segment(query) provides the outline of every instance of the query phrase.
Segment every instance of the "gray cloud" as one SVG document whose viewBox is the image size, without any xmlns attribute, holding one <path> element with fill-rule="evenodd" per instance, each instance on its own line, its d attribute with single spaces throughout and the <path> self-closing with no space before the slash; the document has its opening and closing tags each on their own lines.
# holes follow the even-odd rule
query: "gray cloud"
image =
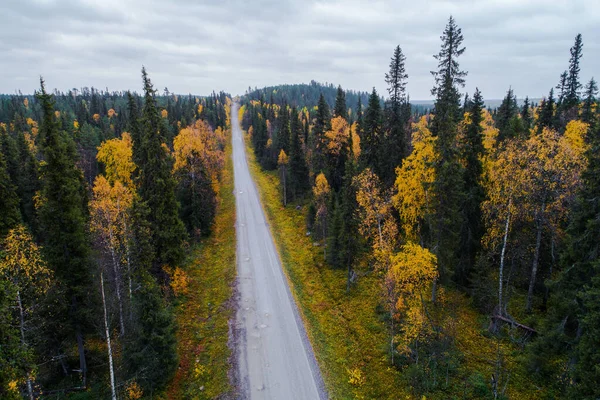
<svg viewBox="0 0 600 400">
<path fill-rule="evenodd" d="M 382 0 L 283 1 L 269 0 L 224 0 L 218 1 L 160 0 L 3 0 L 0 4 L 0 92 L 11 93 L 19 89 L 28 93 L 37 88 L 39 74 L 43 75 L 49 87 L 65 90 L 75 87 L 92 86 L 114 90 L 140 89 L 140 67 L 145 64 L 157 88 L 169 87 L 173 92 L 203 94 L 220 89 L 239 95 L 249 87 L 316 80 L 336 83 L 348 89 L 385 91 L 384 76 L 394 47 L 399 43 L 407 57 L 408 89 L 412 99 L 427 99 L 433 82 L 429 72 L 437 67 L 432 55 L 440 49 L 439 37 L 451 13 L 464 33 L 466 50 L 460 66 L 468 72 L 466 92 L 478 86 L 486 98 L 501 98 L 511 85 L 519 97 L 545 95 L 568 65 L 569 49 L 577 32 L 584 35 L 584 56 L 581 68 L 583 81 L 594 75 L 600 79 L 600 3 L 596 0 L 431 0 L 422 2 Z"/>
</svg>

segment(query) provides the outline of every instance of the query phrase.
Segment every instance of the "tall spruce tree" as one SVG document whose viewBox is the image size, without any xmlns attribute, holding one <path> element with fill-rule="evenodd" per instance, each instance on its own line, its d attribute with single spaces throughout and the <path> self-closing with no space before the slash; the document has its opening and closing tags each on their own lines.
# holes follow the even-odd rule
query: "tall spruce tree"
<svg viewBox="0 0 600 400">
<path fill-rule="evenodd" d="M 385 111 L 386 123 L 386 127 L 380 154 L 384 165 L 379 175 L 382 180 L 386 185 L 390 186 L 393 182 L 395 178 L 395 168 L 401 165 L 402 160 L 406 154 L 406 131 L 410 116 L 410 106 L 408 103 L 406 93 L 406 87 L 408 75 L 405 68 L 405 57 L 399 45 L 395 49 L 389 65 L 389 72 L 385 74 L 385 80 L 388 85 L 389 100 Z"/>
<path fill-rule="evenodd" d="M 537 122 L 537 133 L 540 134 L 544 127 L 552 128 L 556 128 L 555 109 L 554 89 L 552 87 L 549 93 L 548 98 L 542 100 L 540 106 L 540 110 L 539 116 Z"/>
<path fill-rule="evenodd" d="M 481 178 L 483 170 L 481 160 L 484 150 L 482 133 L 483 129 L 481 125 L 484 102 L 481 93 L 477 87 L 469 107 L 470 121 L 466 128 L 464 152 L 462 156 L 465 164 L 464 173 L 464 184 L 465 194 L 462 206 L 462 214 L 463 222 L 460 237 L 459 263 L 455 272 L 455 278 L 462 286 L 467 284 L 479 250 L 483 229 L 481 211 L 481 204 L 486 196 L 481 185 Z"/>
<path fill-rule="evenodd" d="M 568 75 L 566 79 L 566 92 L 564 97 L 563 106 L 565 112 L 572 114 L 566 118 L 571 119 L 576 118 L 578 112 L 572 108 L 576 108 L 579 102 L 580 94 L 580 90 L 582 86 L 579 80 L 580 68 L 580 61 L 583 55 L 583 48 L 582 35 L 577 33 L 574 44 L 570 50 L 570 55 L 571 55 L 569 63 Z"/>
<path fill-rule="evenodd" d="M 41 105 L 42 119 L 40 134 L 43 139 L 43 155 L 46 162 L 43 169 L 42 203 L 40 209 L 41 235 L 45 257 L 61 287 L 63 298 L 59 306 L 64 307 L 64 323 L 57 324 L 60 331 L 55 331 L 55 341 L 62 344 L 60 351 L 67 352 L 73 342 L 64 339 L 73 338 L 77 344 L 79 356 L 79 368 L 85 387 L 87 374 L 86 354 L 84 348 L 84 335 L 92 329 L 91 320 L 93 305 L 91 296 L 90 245 L 87 228 L 88 216 L 86 191 L 82 171 L 76 167 L 77 153 L 72 139 L 59 129 L 59 123 L 56 119 L 52 96 L 46 92 L 43 80 L 41 80 L 41 89 L 37 97 Z"/>
<path fill-rule="evenodd" d="M 457 127 L 461 117 L 459 88 L 464 86 L 467 72 L 460 70 L 458 59 L 466 49 L 462 46 L 463 36 L 452 15 L 441 37 L 442 45 L 439 53 L 433 57 L 438 61 L 438 71 L 431 71 L 435 79 L 435 85 L 431 92 L 436 98 L 434 108 L 434 116 L 431 126 L 431 133 L 437 137 L 435 149 L 438 154 L 438 160 L 435 165 L 436 177 L 433 185 L 436 201 L 433 214 L 433 243 L 429 244 L 431 249 L 436 253 L 438 261 L 440 278 L 444 280 L 448 278 L 448 272 L 456 263 L 456 253 L 459 246 L 459 235 L 462 224 L 459 207 L 463 198 L 463 179 L 456 145 Z M 436 286 L 432 292 L 432 301 L 436 301 Z"/>
<path fill-rule="evenodd" d="M 149 209 L 148 217 L 151 228 L 152 241 L 155 252 L 155 259 L 153 265 L 154 273 L 160 275 L 163 264 L 173 266 L 182 262 L 184 255 L 182 244 L 186 237 L 185 227 L 179 217 L 179 205 L 175 196 L 176 182 L 172 174 L 173 160 L 164 144 L 166 139 L 163 123 L 156 104 L 155 91 L 144 67 L 142 73 L 144 88 L 144 103 L 141 119 L 132 124 L 133 151 L 138 171 L 136 180 L 139 196 Z M 131 118 L 135 118 L 135 110 L 130 110 Z"/>
<path fill-rule="evenodd" d="M 336 117 L 341 117 L 347 120 L 348 120 L 346 101 L 346 98 L 345 93 L 341 86 L 338 86 L 333 116 Z"/>
</svg>

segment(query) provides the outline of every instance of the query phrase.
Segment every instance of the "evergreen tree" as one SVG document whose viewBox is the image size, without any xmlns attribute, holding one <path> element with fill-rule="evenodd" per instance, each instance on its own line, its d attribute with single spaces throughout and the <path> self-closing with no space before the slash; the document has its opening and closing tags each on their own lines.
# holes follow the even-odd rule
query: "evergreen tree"
<svg viewBox="0 0 600 400">
<path fill-rule="evenodd" d="M 564 106 L 565 112 L 569 112 L 573 113 L 572 109 L 578 106 L 581 86 L 579 80 L 580 66 L 579 66 L 581 58 L 583 55 L 582 48 L 583 46 L 581 34 L 577 34 L 574 45 L 570 50 L 571 57 L 569 63 L 568 76 L 566 79 L 566 93 L 564 97 Z M 572 119 L 576 117 L 576 111 Z"/>
<path fill-rule="evenodd" d="M 528 97 L 526 97 L 523 106 L 521 110 L 521 117 L 525 131 L 528 135 L 528 133 L 532 125 L 532 115 L 530 107 L 531 107 L 530 102 Z"/>
<path fill-rule="evenodd" d="M 364 111 L 363 113 L 361 98 L 359 97 L 358 99 L 356 111 L 356 132 L 358 136 L 362 139 L 364 130 Z"/>
<path fill-rule="evenodd" d="M 496 122 L 496 127 L 499 129 L 498 140 L 501 141 L 506 139 L 515 137 L 516 135 L 512 128 L 512 122 L 518 113 L 518 107 L 516 98 L 511 87 L 509 89 L 506 95 L 497 111 L 495 120 Z"/>
<path fill-rule="evenodd" d="M 312 132 L 312 139 L 313 157 L 312 168 L 315 176 L 325 168 L 325 155 L 327 150 L 325 146 L 325 142 L 324 138 L 325 132 L 329 130 L 330 126 L 330 114 L 329 107 L 322 93 L 321 92 L 318 102 L 315 123 Z"/>
<path fill-rule="evenodd" d="M 481 125 L 484 101 L 480 91 L 476 89 L 469 109 L 470 119 L 466 129 L 463 159 L 465 164 L 464 174 L 463 172 L 465 193 L 462 209 L 463 223 L 460 236 L 461 241 L 459 250 L 460 258 L 458 266 L 455 272 L 456 280 L 463 285 L 467 283 L 479 249 L 483 230 L 481 211 L 481 204 L 486 196 L 480 182 L 483 170 L 481 158 L 484 152 L 482 133 L 483 129 Z"/>
<path fill-rule="evenodd" d="M 438 259 L 440 279 L 446 279 L 450 267 L 456 265 L 456 253 L 459 246 L 459 234 L 462 223 L 458 206 L 462 203 L 462 174 L 456 147 L 457 125 L 461 119 L 460 101 L 461 97 L 458 88 L 464 86 L 466 73 L 459 68 L 458 57 L 464 53 L 465 49 L 462 45 L 463 37 L 462 33 L 451 16 L 441 37 L 442 45 L 439 53 L 433 57 L 438 61 L 438 71 L 432 71 L 436 83 L 431 93 L 436 96 L 434 108 L 434 117 L 431 126 L 431 133 L 437 137 L 435 148 L 439 158 L 435 166 L 436 177 L 433 186 L 436 201 L 433 218 L 433 241 L 430 245 Z M 436 291 L 435 286 L 431 297 L 435 302 Z"/>
<path fill-rule="evenodd" d="M 592 76 L 585 88 L 585 100 L 584 100 L 581 118 L 583 122 L 590 124 L 590 127 L 593 128 L 597 121 L 597 118 L 594 111 L 594 105 L 597 101 L 596 96 L 598 93 L 598 87 L 596 82 Z"/>
<path fill-rule="evenodd" d="M 179 264 L 184 256 L 182 245 L 186 235 L 184 226 L 179 217 L 179 207 L 175 195 L 176 182 L 172 175 L 173 160 L 167 149 L 163 146 L 165 142 L 164 127 L 156 105 L 155 92 L 145 70 L 142 69 L 145 101 L 140 121 L 131 125 L 133 129 L 141 129 L 137 132 L 132 131 L 133 147 L 134 158 L 137 162 L 138 175 L 136 181 L 141 200 L 145 202 L 150 212 L 148 216 L 151 228 L 153 245 L 156 257 L 153 264 L 153 269 L 156 274 L 161 274 L 161 269 L 163 265 L 173 266 Z M 130 110 L 134 116 L 134 110 Z"/>
<path fill-rule="evenodd" d="M 370 96 L 367 108 L 364 114 L 364 123 L 361 141 L 361 168 L 373 167 L 378 173 L 380 165 L 378 158 L 379 152 L 380 139 L 382 122 L 382 114 L 380 100 L 375 88 L 374 87 Z"/>
<path fill-rule="evenodd" d="M 543 99 L 540 107 L 541 111 L 540 111 L 537 123 L 537 131 L 539 135 L 544 127 L 553 128 L 555 127 L 555 108 L 554 91 L 555 90 L 551 89 L 547 99 Z"/>
<path fill-rule="evenodd" d="M 43 115 L 40 134 L 44 139 L 43 146 L 43 153 L 46 163 L 44 167 L 42 194 L 43 202 L 40 208 L 41 235 L 43 239 L 45 258 L 62 288 L 63 298 L 60 306 L 67 308 L 63 314 L 66 320 L 60 324 L 61 331 L 54 332 L 59 343 L 69 337 L 76 339 L 79 355 L 79 369 L 83 377 L 83 385 L 86 386 L 87 368 L 84 347 L 84 334 L 91 329 L 90 324 L 92 308 L 90 296 L 92 284 L 90 270 L 90 244 L 87 232 L 87 199 L 83 175 L 76 165 L 77 156 L 73 141 L 59 129 L 59 124 L 55 117 L 53 101 L 50 95 L 46 93 L 43 80 L 41 82 L 41 90 L 38 96 Z M 65 352 L 71 347 L 71 343 L 63 343 L 61 351 Z"/>
<path fill-rule="evenodd" d="M 355 259 L 360 251 L 359 223 L 355 212 L 358 208 L 358 204 L 356 200 L 356 189 L 353 183 L 353 179 L 356 174 L 356 168 L 352 151 L 352 141 L 350 141 L 350 154 L 349 159 L 346 163 L 346 167 L 343 186 L 341 190 L 341 203 L 339 207 L 339 212 L 341 219 L 341 227 L 338 240 L 339 247 L 338 254 L 338 259 L 341 267 L 346 267 L 347 271 L 347 290 L 350 290 L 350 285 L 353 279 L 354 272 L 353 268 Z"/>
<path fill-rule="evenodd" d="M 395 168 L 401 165 L 402 160 L 406 154 L 406 131 L 410 115 L 410 106 L 408 103 L 406 93 L 406 81 L 408 77 L 405 68 L 405 62 L 406 58 L 402 52 L 400 46 L 397 46 L 391 59 L 389 68 L 389 72 L 385 74 L 385 80 L 388 85 L 388 91 L 390 98 L 386 110 L 386 132 L 380 147 L 383 166 L 380 171 L 379 175 L 383 182 L 388 186 L 392 184 L 395 178 Z"/>
<path fill-rule="evenodd" d="M 283 103 L 279 112 L 279 117 L 277 121 L 277 130 L 274 136 L 273 142 L 274 156 L 277 157 L 279 153 L 279 151 L 283 149 L 287 153 L 289 154 L 290 134 L 290 116 L 287 104 Z"/>
<path fill-rule="evenodd" d="M 597 297 L 600 293 L 600 262 L 597 257 L 600 252 L 600 243 L 597 239 L 600 234 L 600 130 L 596 129 L 590 139 L 591 145 L 587 153 L 588 165 L 582 176 L 583 185 L 576 202 L 569 227 L 566 248 L 561 261 L 564 268 L 557 282 L 552 286 L 554 291 L 549 327 L 545 333 L 546 350 L 551 349 L 567 352 L 574 367 L 571 371 L 572 384 L 570 388 L 572 398 L 597 398 L 600 394 L 600 387 L 597 383 L 600 379 L 600 371 L 597 367 L 600 360 L 600 352 L 596 344 L 600 336 L 600 310 Z"/>
<path fill-rule="evenodd" d="M 16 193 L 16 189 L 12 182 L 8 173 L 6 163 L 4 159 L 4 155 L 0 152 L 0 241 L 6 234 L 6 233 L 20 221 L 19 208 L 19 201 Z"/>
<path fill-rule="evenodd" d="M 559 84 L 555 87 L 558 91 L 558 98 L 557 105 L 560 109 L 562 105 L 564 100 L 567 93 L 567 71 L 564 71 L 561 75 L 560 77 Z"/>
<path fill-rule="evenodd" d="M 346 101 L 345 93 L 342 88 L 341 86 L 338 86 L 335 104 L 333 116 L 335 117 L 339 116 L 347 120 L 348 119 Z"/>
<path fill-rule="evenodd" d="M 300 139 L 302 132 L 299 121 L 297 110 L 292 108 L 290 117 L 292 122 L 291 131 L 290 143 L 289 164 L 288 168 L 289 174 L 289 187 L 293 197 L 297 198 L 302 195 L 305 191 L 309 189 L 309 173 Z"/>
</svg>

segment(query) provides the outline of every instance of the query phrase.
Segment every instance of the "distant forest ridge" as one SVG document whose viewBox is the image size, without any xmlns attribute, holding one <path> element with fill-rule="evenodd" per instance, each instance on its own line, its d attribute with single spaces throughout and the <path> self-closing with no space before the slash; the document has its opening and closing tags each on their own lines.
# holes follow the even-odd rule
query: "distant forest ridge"
<svg viewBox="0 0 600 400">
<path fill-rule="evenodd" d="M 293 106 L 311 108 L 316 106 L 318 102 L 321 92 L 330 108 L 334 108 L 337 91 L 337 86 L 332 83 L 321 83 L 311 80 L 310 84 L 282 84 L 260 88 L 248 89 L 243 97 L 253 100 L 263 100 L 270 103 L 281 104 L 285 102 Z M 369 93 L 367 92 L 351 90 L 344 90 L 348 107 L 355 109 L 359 98 L 364 107 L 367 104 Z M 434 100 L 409 100 L 414 111 L 423 111 L 433 108 Z M 498 108 L 502 104 L 502 99 L 484 99 L 485 107 L 492 109 Z M 534 105 L 540 102 L 542 98 L 532 98 L 529 103 Z M 524 102 L 524 98 L 519 98 L 516 103 L 521 107 Z M 386 100 L 381 96 L 381 104 Z"/>
</svg>

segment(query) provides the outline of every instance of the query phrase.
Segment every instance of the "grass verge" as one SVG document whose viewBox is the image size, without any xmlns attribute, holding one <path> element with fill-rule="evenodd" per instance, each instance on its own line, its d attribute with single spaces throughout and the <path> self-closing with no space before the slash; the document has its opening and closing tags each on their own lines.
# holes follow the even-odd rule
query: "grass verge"
<svg viewBox="0 0 600 400">
<path fill-rule="evenodd" d="M 236 273 L 235 199 L 234 195 L 233 164 L 231 156 L 231 144 L 226 147 L 226 163 L 222 175 L 219 197 L 220 201 L 211 236 L 204 240 L 193 249 L 187 263 L 183 268 L 187 279 L 187 287 L 184 294 L 177 299 L 176 316 L 178 327 L 178 351 L 180 359 L 180 366 L 167 391 L 168 399 L 207 399 L 222 398 L 233 391 L 228 379 L 231 351 L 228 346 L 229 329 L 228 322 L 234 315 L 235 310 L 230 302 L 233 293 Z"/>
</svg>

